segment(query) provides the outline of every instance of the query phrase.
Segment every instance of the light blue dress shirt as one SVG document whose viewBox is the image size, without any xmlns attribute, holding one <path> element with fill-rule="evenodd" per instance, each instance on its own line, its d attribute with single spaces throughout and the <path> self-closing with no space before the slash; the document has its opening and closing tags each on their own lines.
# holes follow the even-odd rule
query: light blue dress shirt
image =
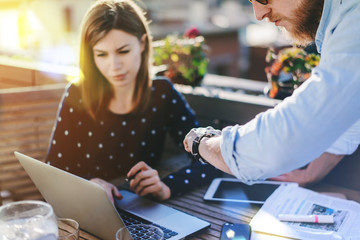
<svg viewBox="0 0 360 240">
<path fill-rule="evenodd" d="M 250 183 L 255 180 L 264 179 L 282 174 L 303 166 L 318 157 L 326 151 L 337 154 L 349 154 L 353 152 L 360 142 L 360 26 L 360 0 L 325 0 L 323 12 L 319 27 L 316 36 L 316 46 L 321 55 L 320 63 L 312 72 L 312 76 L 294 92 L 292 96 L 287 98 L 274 108 L 259 114 L 253 120 L 242 126 L 237 125 L 227 127 L 222 130 L 221 153 L 226 163 L 237 178 L 244 182 Z"/>
</svg>

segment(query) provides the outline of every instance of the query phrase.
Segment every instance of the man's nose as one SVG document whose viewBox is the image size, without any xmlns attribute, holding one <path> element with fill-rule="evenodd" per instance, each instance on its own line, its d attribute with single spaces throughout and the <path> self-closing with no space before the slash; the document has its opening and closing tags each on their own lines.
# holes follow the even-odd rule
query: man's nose
<svg viewBox="0 0 360 240">
<path fill-rule="evenodd" d="M 254 14 L 257 20 L 261 21 L 262 20 L 267 17 L 271 10 L 269 6 L 270 5 L 265 5 L 261 4 L 256 1 L 253 1 L 253 8 Z"/>
</svg>

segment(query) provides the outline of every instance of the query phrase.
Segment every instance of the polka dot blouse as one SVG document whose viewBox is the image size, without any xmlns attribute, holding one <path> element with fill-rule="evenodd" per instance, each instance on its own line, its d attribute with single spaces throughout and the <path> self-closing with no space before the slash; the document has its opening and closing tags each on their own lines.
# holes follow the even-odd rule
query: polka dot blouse
<svg viewBox="0 0 360 240">
<path fill-rule="evenodd" d="M 69 84 L 64 93 L 50 143 L 46 160 L 49 164 L 88 179 L 97 177 L 109 180 L 125 175 L 133 165 L 142 160 L 154 168 L 160 160 L 167 132 L 179 147 L 183 149 L 182 141 L 189 130 L 198 125 L 194 115 L 182 96 L 177 92 L 169 81 L 164 79 L 158 79 L 153 81 L 151 102 L 149 108 L 141 115 L 136 116 L 128 114 L 115 114 L 105 108 L 100 115 L 98 121 L 93 121 L 84 108 L 79 89 L 74 84 Z M 171 188 L 172 196 L 182 193 L 209 182 L 214 177 L 219 176 L 220 172 L 211 166 L 194 163 L 189 166 L 162 179 Z"/>
</svg>

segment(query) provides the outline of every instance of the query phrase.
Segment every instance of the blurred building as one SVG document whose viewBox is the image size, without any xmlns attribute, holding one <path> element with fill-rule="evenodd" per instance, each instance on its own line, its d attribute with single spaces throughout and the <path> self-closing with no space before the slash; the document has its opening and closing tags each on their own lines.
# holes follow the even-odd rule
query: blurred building
<svg viewBox="0 0 360 240">
<path fill-rule="evenodd" d="M 266 80 L 263 70 L 265 64 L 264 57 L 268 46 L 286 44 L 279 36 L 279 31 L 268 24 L 257 23 L 253 16 L 251 3 L 246 0 L 184 0 L 180 1 L 174 0 L 136 0 L 147 12 L 152 22 L 151 27 L 155 40 L 174 33 L 183 34 L 186 29 L 193 26 L 197 27 L 210 47 L 210 59 L 209 72 L 217 74 L 238 77 L 245 77 L 258 80 Z M 17 59 L 32 61 L 38 61 L 55 64 L 76 66 L 78 61 L 78 48 L 79 30 L 82 18 L 88 8 L 95 0 L 0 0 L 0 55 Z"/>
</svg>

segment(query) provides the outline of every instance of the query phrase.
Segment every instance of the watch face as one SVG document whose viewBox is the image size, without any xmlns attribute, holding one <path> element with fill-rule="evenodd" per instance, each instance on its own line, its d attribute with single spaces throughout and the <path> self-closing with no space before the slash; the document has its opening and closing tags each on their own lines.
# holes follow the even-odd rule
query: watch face
<svg viewBox="0 0 360 240">
<path fill-rule="evenodd" d="M 197 128 L 194 130 L 197 135 L 197 136 L 201 136 L 205 134 L 206 132 L 206 128 Z"/>
<path fill-rule="evenodd" d="M 208 134 L 213 135 L 211 136 L 216 136 L 221 135 L 221 131 L 219 130 L 217 130 L 211 127 L 207 127 L 205 133 Z"/>
<path fill-rule="evenodd" d="M 212 129 L 214 130 L 207 130 L 206 133 L 209 134 L 214 135 L 212 136 L 217 136 L 221 135 L 221 131 L 219 130 Z"/>
<path fill-rule="evenodd" d="M 200 127 L 202 128 L 197 128 L 196 127 L 195 132 L 198 137 L 202 137 L 200 136 L 205 135 L 208 130 L 206 128 Z"/>
<path fill-rule="evenodd" d="M 205 128 L 201 127 L 202 128 L 197 128 L 194 130 L 197 135 L 197 136 L 201 136 L 207 134 L 212 135 L 210 136 L 214 136 L 221 135 L 221 131 L 219 130 L 217 130 L 212 127 L 209 126 Z"/>
</svg>

